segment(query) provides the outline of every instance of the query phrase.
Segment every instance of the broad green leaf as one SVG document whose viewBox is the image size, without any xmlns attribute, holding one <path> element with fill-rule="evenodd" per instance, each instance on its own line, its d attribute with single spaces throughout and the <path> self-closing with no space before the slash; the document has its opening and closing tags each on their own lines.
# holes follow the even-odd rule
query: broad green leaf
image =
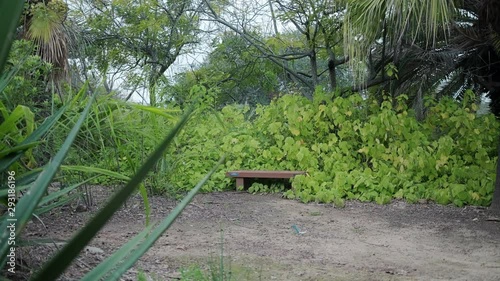
<svg viewBox="0 0 500 281">
<path fill-rule="evenodd" d="M 56 123 L 65 111 L 66 111 L 67 107 L 63 106 L 56 112 L 48 118 L 35 130 L 23 141 L 18 145 L 21 146 L 37 141 L 51 129 Z M 0 172 L 4 172 L 16 161 L 22 156 L 23 151 L 19 151 L 16 155 L 9 155 L 8 157 L 0 158 Z"/>
</svg>

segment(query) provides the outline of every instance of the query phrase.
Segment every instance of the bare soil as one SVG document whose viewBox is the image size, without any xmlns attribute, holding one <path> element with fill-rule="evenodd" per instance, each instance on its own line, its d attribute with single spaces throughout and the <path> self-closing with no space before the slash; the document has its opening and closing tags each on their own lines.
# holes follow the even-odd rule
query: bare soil
<svg viewBox="0 0 500 281">
<path fill-rule="evenodd" d="M 500 280 L 500 222 L 491 219 L 487 209 L 476 207 L 459 208 L 432 204 L 409 204 L 400 200 L 384 206 L 371 203 L 347 202 L 344 208 L 336 208 L 329 204 L 304 204 L 296 201 L 283 199 L 278 195 L 254 195 L 243 192 L 224 192 L 198 195 L 176 222 L 122 280 L 136 280 L 138 271 L 142 271 L 155 280 L 178 280 L 182 269 L 194 264 L 208 270 L 223 257 L 226 271 L 231 273 L 232 280 L 495 280 Z M 60 280 L 76 280 L 144 227 L 145 219 L 141 196 L 135 195 L 114 217 L 92 242 L 92 247 L 88 248 L 64 275 Z M 108 197 L 111 191 L 102 187 L 93 187 L 96 205 L 89 210 L 83 211 L 75 205 L 59 209 L 42 217 L 43 224 L 35 219 L 30 223 L 26 232 L 26 238 L 50 238 L 56 241 L 68 239 L 93 215 Z M 24 275 L 17 275 L 19 279 L 28 277 L 56 248 L 49 243 L 43 246 L 25 248 L 23 258 Z M 176 201 L 153 195 L 150 199 L 152 210 L 151 221 L 157 222 L 163 219 L 176 204 Z"/>
</svg>

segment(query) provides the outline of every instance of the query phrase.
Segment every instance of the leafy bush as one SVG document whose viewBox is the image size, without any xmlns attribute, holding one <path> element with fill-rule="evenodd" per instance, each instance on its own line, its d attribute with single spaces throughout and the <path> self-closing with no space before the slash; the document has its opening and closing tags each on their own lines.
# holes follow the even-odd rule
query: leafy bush
<svg viewBox="0 0 500 281">
<path fill-rule="evenodd" d="M 37 121 L 45 118 L 51 114 L 52 107 L 54 102 L 60 103 L 56 100 L 53 100 L 52 92 L 47 89 L 47 81 L 52 69 L 51 65 L 43 61 L 38 55 L 33 55 L 35 48 L 32 42 L 24 40 L 16 40 L 13 44 L 4 74 L 3 80 L 6 84 L 0 88 L 0 100 L 9 110 L 13 110 L 16 106 L 21 104 L 29 108 L 35 115 Z"/>
<path fill-rule="evenodd" d="M 443 204 L 452 203 L 460 207 L 465 204 L 487 205 L 491 202 L 495 174 L 496 142 L 499 132 L 499 122 L 490 114 L 479 116 L 475 113 L 478 108 L 475 103 L 464 101 L 460 103 L 453 99 L 429 100 L 427 104 L 429 109 L 426 119 L 419 123 L 415 118 L 413 111 L 407 108 L 404 95 L 395 100 L 384 100 L 381 105 L 354 94 L 347 98 L 339 97 L 327 102 L 325 93 L 318 91 L 313 101 L 294 95 L 287 95 L 275 100 L 268 106 L 261 106 L 256 109 L 254 118 L 248 118 L 250 109 L 238 106 L 227 106 L 219 112 L 198 114 L 196 121 L 197 127 L 192 126 L 178 138 L 175 149 L 176 155 L 169 179 L 180 191 L 192 185 L 194 179 L 209 170 L 208 160 L 216 160 L 222 153 L 227 153 L 225 170 L 217 172 L 204 187 L 205 192 L 233 188 L 232 180 L 224 176 L 225 171 L 242 169 L 263 170 L 305 170 L 308 174 L 296 176 L 292 182 L 292 188 L 283 194 L 288 198 L 296 198 L 302 201 L 335 202 L 340 205 L 344 199 L 355 199 L 385 204 L 396 198 L 414 202 L 420 199 L 428 199 Z"/>
<path fill-rule="evenodd" d="M 123 184 L 125 178 L 130 177 L 136 173 L 141 164 L 159 143 L 165 132 L 172 128 L 173 124 L 178 120 L 180 111 L 176 109 L 164 109 L 124 102 L 107 95 L 96 96 L 96 101 L 91 107 L 88 118 L 84 122 L 80 131 L 66 160 L 66 165 L 81 166 L 88 166 L 118 173 L 125 177 L 108 176 L 99 178 L 91 183 L 110 186 Z M 74 98 L 74 104 L 65 113 L 53 131 L 51 141 L 39 146 L 35 153 L 39 155 L 50 155 L 54 153 L 59 145 L 64 141 L 63 137 L 67 134 L 74 125 L 82 109 L 81 104 L 86 102 L 90 98 L 87 96 Z M 147 186 L 165 186 L 164 170 L 168 169 L 169 157 L 165 153 L 153 169 L 154 173 L 149 174 L 145 182 Z M 71 181 L 71 177 L 77 178 L 81 176 L 82 170 L 67 169 L 67 179 Z M 43 159 L 48 161 L 48 156 Z"/>
</svg>

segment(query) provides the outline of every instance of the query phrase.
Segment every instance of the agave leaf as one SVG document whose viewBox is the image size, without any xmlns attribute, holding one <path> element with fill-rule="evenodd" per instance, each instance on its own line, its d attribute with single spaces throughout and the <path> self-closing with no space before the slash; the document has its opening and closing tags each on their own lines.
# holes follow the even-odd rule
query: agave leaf
<svg viewBox="0 0 500 281">
<path fill-rule="evenodd" d="M 130 177 L 124 175 L 116 172 L 100 168 L 95 167 L 81 166 L 68 166 L 62 165 L 60 170 L 78 171 L 88 173 L 94 173 L 103 175 L 122 180 L 126 181 L 130 180 Z M 146 225 L 150 224 L 149 223 L 150 215 L 151 211 L 147 193 L 145 186 L 141 183 L 139 186 L 139 191 L 143 199 L 146 216 Z"/>
<path fill-rule="evenodd" d="M 0 74 L 2 73 L 5 62 L 6 62 L 15 33 L 15 31 L 18 25 L 18 21 L 20 17 L 24 7 L 24 0 L 20 0 L 18 1 L 0 1 Z"/>
<path fill-rule="evenodd" d="M 25 151 L 36 146 L 41 143 L 43 142 L 39 141 L 37 142 L 33 142 L 20 145 L 16 146 L 12 148 L 5 149 L 1 151 L 0 152 L 0 158 L 2 158 L 10 154 L 16 153 L 22 151 L 24 152 Z"/>
<path fill-rule="evenodd" d="M 69 171 L 77 171 L 87 173 L 91 173 L 103 175 L 122 180 L 126 181 L 130 180 L 130 177 L 124 175 L 110 170 L 95 167 L 83 166 L 73 166 L 61 165 L 60 169 L 62 170 Z"/>
<path fill-rule="evenodd" d="M 57 199 L 75 189 L 93 180 L 99 176 L 95 176 L 90 178 L 89 178 L 84 181 L 77 183 L 59 190 L 60 191 L 53 192 L 46 196 L 40 201 L 39 206 L 41 206 L 48 203 L 53 200 Z"/>
<path fill-rule="evenodd" d="M 25 139 L 18 145 L 23 145 L 37 141 L 51 129 L 56 123 L 65 111 L 67 107 L 63 106 L 56 112 L 48 118 L 35 130 Z M 21 157 L 24 151 L 19 151 L 17 154 L 8 156 L 0 159 L 0 172 L 4 172 L 15 162 Z"/>
<path fill-rule="evenodd" d="M 152 232 L 143 243 L 142 243 L 135 249 L 129 249 L 131 255 L 127 257 L 119 267 L 110 271 L 111 275 L 106 277 L 106 280 L 119 280 L 122 274 L 124 274 L 128 269 L 132 267 L 139 258 L 147 252 L 147 251 L 173 223 L 200 190 L 201 188 L 211 176 L 225 160 L 225 156 L 223 156 L 208 174 L 201 180 L 198 183 L 169 214 Z M 97 279 L 82 279 L 89 281 Z M 113 256 L 108 259 L 114 259 Z"/>
<path fill-rule="evenodd" d="M 72 194 L 67 197 L 63 199 L 61 199 L 48 205 L 42 206 L 37 208 L 34 212 L 34 214 L 39 215 L 40 215 L 47 212 L 52 210 L 58 207 L 63 206 L 77 199 L 80 195 L 80 193 L 74 193 L 76 194 Z"/>
<path fill-rule="evenodd" d="M 65 157 L 66 157 L 71 145 L 76 137 L 80 128 L 84 121 L 89 111 L 94 100 L 93 96 L 88 102 L 78 121 L 73 128 L 67 137 L 60 149 L 54 157 L 52 161 L 47 165 L 39 175 L 28 192 L 23 196 L 21 197 L 16 206 L 16 210 L 14 219 L 8 219 L 2 222 L 0 226 L 2 230 L 1 237 L 0 237 L 2 241 L 7 241 L 9 234 L 7 230 L 7 224 L 15 222 L 16 226 L 15 233 L 18 236 L 32 215 L 46 191 L 48 186 L 51 182 Z M 0 266 L 3 267 L 6 263 L 7 254 L 9 247 L 8 243 L 2 243 L 0 246 Z M 85 85 L 80 91 L 85 91 L 86 87 Z M 52 279 L 44 279 L 48 281 Z"/>
<path fill-rule="evenodd" d="M 131 239 L 124 245 L 118 250 L 113 253 L 112 255 L 102 262 L 91 271 L 86 274 L 80 281 L 87 281 L 102 280 L 103 277 L 111 271 L 113 271 L 119 263 L 120 263 L 129 256 L 131 252 L 135 250 L 138 246 L 150 232 L 153 226 L 154 225 L 148 225 L 143 231 L 139 232 L 136 236 Z"/>
<path fill-rule="evenodd" d="M 16 184 L 16 191 L 22 191 L 26 190 L 30 188 L 30 185 L 26 185 L 20 186 Z M 0 198 L 9 196 L 8 195 L 8 190 L 7 188 L 4 188 L 0 189 Z"/>
<path fill-rule="evenodd" d="M 187 121 L 192 111 L 188 110 L 166 137 L 141 167 L 138 171 L 124 187 L 113 195 L 105 206 L 72 238 L 70 242 L 47 263 L 36 276 L 33 280 L 55 280 L 70 264 L 80 252 L 123 204 L 126 200 L 147 175 L 149 171 L 153 168 L 155 164 L 162 156 L 164 151 L 172 141 L 177 133 L 180 131 Z"/>
</svg>

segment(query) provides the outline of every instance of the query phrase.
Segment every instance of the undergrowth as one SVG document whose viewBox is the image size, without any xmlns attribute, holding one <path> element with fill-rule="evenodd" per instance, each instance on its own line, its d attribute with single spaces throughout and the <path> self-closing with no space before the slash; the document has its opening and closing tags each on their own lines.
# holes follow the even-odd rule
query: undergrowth
<svg viewBox="0 0 500 281">
<path fill-rule="evenodd" d="M 437 101 L 429 99 L 426 105 L 428 109 L 426 118 L 419 123 L 414 116 L 414 112 L 406 106 L 406 96 L 401 96 L 396 100 L 384 100 L 381 105 L 375 101 L 367 100 L 356 94 L 346 97 L 328 98 L 326 93 L 317 90 L 313 102 L 298 95 L 287 95 L 275 100 L 269 106 L 259 106 L 253 113 L 249 108 L 241 106 L 227 106 L 218 112 L 208 111 L 199 113 L 192 126 L 178 136 L 175 147 L 171 151 L 172 159 L 168 177 L 172 187 L 181 192 L 192 186 L 195 180 L 208 171 L 212 162 L 226 152 L 228 156 L 224 169 L 219 170 L 204 187 L 204 191 L 218 191 L 233 188 L 234 182 L 225 176 L 225 171 L 242 169 L 261 170 L 303 170 L 308 174 L 296 176 L 292 181 L 292 188 L 283 193 L 286 197 L 303 201 L 332 202 L 343 204 L 343 199 L 355 199 L 385 204 L 396 198 L 414 202 L 420 199 L 432 200 L 441 204 L 453 203 L 459 207 L 466 204 L 487 206 L 491 202 L 494 184 L 496 156 L 496 142 L 499 135 L 499 123 L 492 114 L 476 115 L 478 105 L 472 101 L 459 102 L 447 98 Z M 255 186 L 251 189 L 256 192 L 270 190 L 260 186 Z"/>
</svg>

